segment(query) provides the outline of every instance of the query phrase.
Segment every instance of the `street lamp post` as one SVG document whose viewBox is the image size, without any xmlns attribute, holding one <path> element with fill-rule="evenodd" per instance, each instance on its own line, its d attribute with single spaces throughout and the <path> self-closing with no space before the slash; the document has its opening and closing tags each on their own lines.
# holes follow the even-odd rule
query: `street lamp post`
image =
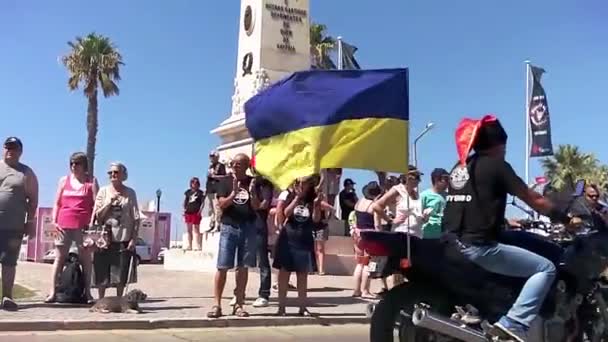
<svg viewBox="0 0 608 342">
<path fill-rule="evenodd" d="M 432 129 L 435 125 L 433 122 L 429 122 L 425 127 L 421 133 L 414 139 L 413 150 L 413 152 L 414 166 L 418 167 L 417 158 L 417 145 L 418 141 Z"/>
<path fill-rule="evenodd" d="M 159 224 L 160 201 L 162 194 L 162 190 L 157 188 L 156 193 L 156 207 L 155 224 L 155 228 L 154 232 L 155 240 L 153 244 L 156 246 L 159 246 L 157 249 L 156 255 L 154 255 L 154 260 L 158 260 L 158 251 L 160 251 L 160 237 L 159 234 L 160 233 Z"/>
</svg>

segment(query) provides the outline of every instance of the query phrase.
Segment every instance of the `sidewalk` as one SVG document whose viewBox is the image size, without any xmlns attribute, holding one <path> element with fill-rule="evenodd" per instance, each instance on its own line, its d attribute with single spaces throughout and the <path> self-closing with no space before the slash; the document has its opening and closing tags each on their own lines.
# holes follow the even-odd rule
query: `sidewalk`
<svg viewBox="0 0 608 342">
<path fill-rule="evenodd" d="M 51 265 L 20 262 L 17 272 L 17 283 L 35 290 L 38 295 L 34 298 L 20 300 L 21 310 L 15 313 L 0 311 L 0 330 L 14 331 L 19 330 L 102 329 L 136 329 L 247 326 L 366 323 L 365 311 L 368 301 L 351 298 L 352 278 L 342 276 L 309 276 L 309 310 L 319 316 L 314 318 L 304 318 L 296 316 L 275 317 L 276 307 L 276 293 L 271 295 L 271 305 L 267 308 L 256 309 L 250 306 L 257 295 L 259 280 L 257 272 L 251 272 L 247 291 L 248 299 L 246 308 L 252 316 L 244 319 L 228 316 L 218 320 L 208 320 L 206 314 L 213 304 L 213 274 L 163 270 L 163 265 L 143 265 L 138 268 L 139 283 L 131 286 L 142 290 L 148 294 L 148 300 L 140 305 L 145 313 L 141 314 L 108 314 L 90 313 L 87 307 L 77 307 L 58 304 L 47 304 L 41 303 L 49 290 Z M 230 314 L 229 300 L 234 286 L 234 273 L 228 275 L 223 305 L 224 314 Z M 289 295 L 287 313 L 297 313 L 295 298 L 296 293 L 292 291 Z M 109 290 L 107 295 L 113 295 L 113 290 Z M 291 280 L 295 285 L 295 274 Z"/>
</svg>

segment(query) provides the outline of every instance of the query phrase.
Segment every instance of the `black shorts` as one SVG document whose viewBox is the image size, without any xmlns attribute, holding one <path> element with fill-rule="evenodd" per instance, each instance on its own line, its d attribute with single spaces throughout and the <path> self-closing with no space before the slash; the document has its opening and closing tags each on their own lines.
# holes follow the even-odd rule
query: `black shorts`
<svg viewBox="0 0 608 342">
<path fill-rule="evenodd" d="M 4 266 L 16 266 L 19 258 L 20 250 L 24 234 L 20 231 L 0 231 L 0 264 Z"/>
</svg>

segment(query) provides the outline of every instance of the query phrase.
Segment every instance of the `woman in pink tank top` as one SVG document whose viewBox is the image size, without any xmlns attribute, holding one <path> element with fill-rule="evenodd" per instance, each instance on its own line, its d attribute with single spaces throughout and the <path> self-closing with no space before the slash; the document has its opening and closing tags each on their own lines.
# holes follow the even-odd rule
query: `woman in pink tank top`
<svg viewBox="0 0 608 342">
<path fill-rule="evenodd" d="M 88 161 L 85 153 L 77 152 L 70 157 L 70 174 L 60 179 L 58 186 L 56 198 L 52 216 L 56 228 L 55 247 L 55 258 L 52 273 L 52 287 L 45 302 L 51 303 L 56 301 L 57 280 L 73 243 L 78 247 L 79 260 L 83 268 L 83 274 L 85 281 L 85 294 L 87 301 L 93 300 L 90 292 L 91 264 L 91 251 L 83 246 L 83 240 L 84 230 L 88 229 L 92 219 L 93 207 L 98 186 L 96 180 L 88 174 Z"/>
</svg>

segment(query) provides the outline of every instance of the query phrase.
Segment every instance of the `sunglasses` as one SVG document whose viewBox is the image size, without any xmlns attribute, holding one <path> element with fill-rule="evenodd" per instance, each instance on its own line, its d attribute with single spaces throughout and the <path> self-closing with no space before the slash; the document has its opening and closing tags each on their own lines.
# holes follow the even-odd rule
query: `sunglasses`
<svg viewBox="0 0 608 342">
<path fill-rule="evenodd" d="M 18 150 L 19 148 L 20 147 L 16 144 L 8 144 L 3 147 L 7 150 Z"/>
<path fill-rule="evenodd" d="M 113 170 L 115 171 L 108 171 L 108 173 L 107 171 L 108 175 L 117 175 L 121 172 L 117 171 Z"/>
</svg>

